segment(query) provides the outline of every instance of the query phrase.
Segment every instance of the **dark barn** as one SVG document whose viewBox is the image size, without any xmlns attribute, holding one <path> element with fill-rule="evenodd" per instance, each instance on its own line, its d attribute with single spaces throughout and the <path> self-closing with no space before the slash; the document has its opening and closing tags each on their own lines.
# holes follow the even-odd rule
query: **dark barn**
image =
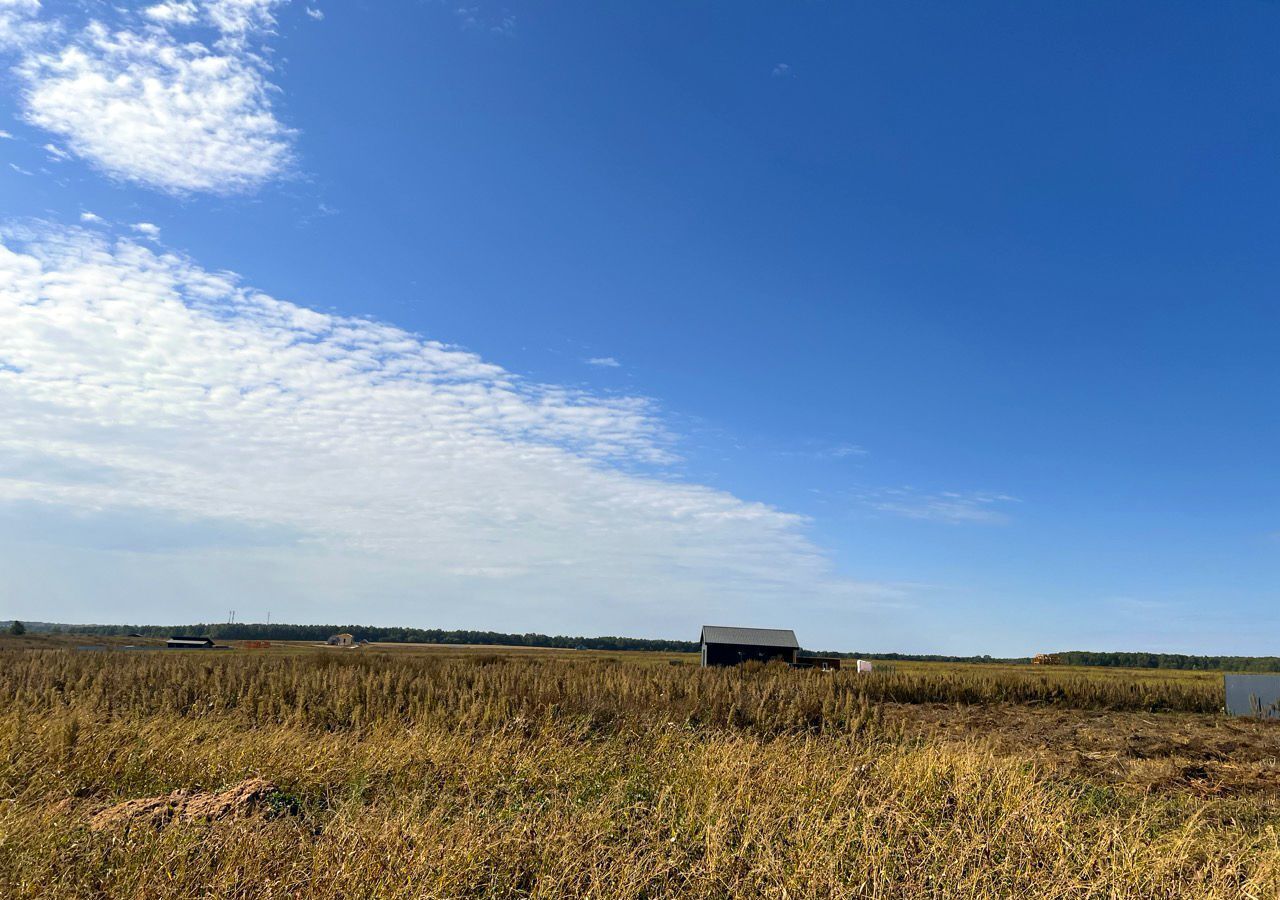
<svg viewBox="0 0 1280 900">
<path fill-rule="evenodd" d="M 714 626 L 703 626 L 701 634 L 701 662 L 704 667 L 737 665 L 750 660 L 767 661 L 778 660 L 791 664 L 795 663 L 799 645 L 794 632 L 788 629 L 769 629 Z"/>
</svg>

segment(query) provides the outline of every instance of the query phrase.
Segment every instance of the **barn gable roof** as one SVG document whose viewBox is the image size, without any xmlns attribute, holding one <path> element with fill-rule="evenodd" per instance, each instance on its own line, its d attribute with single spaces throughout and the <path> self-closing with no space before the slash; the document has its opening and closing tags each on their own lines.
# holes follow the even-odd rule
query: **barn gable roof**
<svg viewBox="0 0 1280 900">
<path fill-rule="evenodd" d="M 703 625 L 701 635 L 701 643 L 750 645 L 799 649 L 800 646 L 792 629 L 770 629 Z"/>
</svg>

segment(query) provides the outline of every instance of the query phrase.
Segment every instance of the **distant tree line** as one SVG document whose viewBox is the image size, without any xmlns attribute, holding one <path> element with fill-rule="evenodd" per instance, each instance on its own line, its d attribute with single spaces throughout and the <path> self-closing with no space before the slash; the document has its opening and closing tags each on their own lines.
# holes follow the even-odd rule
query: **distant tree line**
<svg viewBox="0 0 1280 900">
<path fill-rule="evenodd" d="M 350 625 L 312 625 L 248 623 L 204 623 L 166 626 L 142 625 L 69 624 L 28 622 L 27 627 L 33 631 L 91 635 L 168 637 L 174 635 L 207 636 L 216 640 L 274 640 L 323 641 L 335 633 L 351 633 L 356 640 L 400 643 L 498 645 L 571 649 L 578 648 L 619 651 L 699 652 L 700 642 L 615 636 L 590 637 L 484 631 L 431 629 Z M 800 650 L 801 654 L 853 659 L 858 658 L 878 660 L 1016 664 L 1030 662 L 1029 658 L 996 658 L 989 656 L 953 656 L 929 654 L 876 653 Z"/>
<path fill-rule="evenodd" d="M 243 623 L 203 623 L 171 626 L 90 624 L 78 625 L 28 621 L 24 623 L 0 622 L 0 626 L 15 634 L 31 632 L 126 636 L 131 635 L 165 637 L 177 634 L 207 636 L 217 640 L 289 640 L 322 642 L 334 633 L 350 633 L 358 640 L 398 643 L 500 645 L 512 646 L 623 651 L 698 652 L 699 642 L 608 636 L 592 637 L 482 631 L 348 625 L 314 625 Z M 1280 657 L 1218 656 L 1137 652 L 1076 651 L 1056 653 L 1062 665 L 1160 669 L 1252 672 L 1280 672 Z M 987 655 L 973 656 L 800 650 L 801 655 L 809 655 L 896 661 L 1009 664 L 1029 664 L 1030 657 L 1000 658 Z"/>
<path fill-rule="evenodd" d="M 697 652 L 699 643 L 691 641 L 604 636 L 597 637 L 548 635 L 536 633 L 517 634 L 488 631 L 454 630 L 348 625 L 315 625 L 240 623 L 203 623 L 165 626 L 145 625 L 69 625 L 53 623 L 26 623 L 31 630 L 58 633 L 123 636 L 134 635 L 167 637 L 173 635 L 207 636 L 216 640 L 288 640 L 321 642 L 336 633 L 351 633 L 356 640 L 399 643 L 498 645 L 573 649 L 658 651 L 663 652 Z"/>
<path fill-rule="evenodd" d="M 1280 672 L 1280 657 L 1218 656 L 1133 652 L 1068 651 L 1056 654 L 1063 665 L 1161 669 L 1252 672 Z"/>
<path fill-rule="evenodd" d="M 801 650 L 799 655 L 808 655 L 854 659 L 889 661 L 900 661 L 1003 664 L 1007 665 L 1030 664 L 1030 657 L 1004 658 L 987 655 L 967 656 L 958 656 L 931 654 L 911 654 L 892 652 L 887 653 L 818 651 Z"/>
</svg>

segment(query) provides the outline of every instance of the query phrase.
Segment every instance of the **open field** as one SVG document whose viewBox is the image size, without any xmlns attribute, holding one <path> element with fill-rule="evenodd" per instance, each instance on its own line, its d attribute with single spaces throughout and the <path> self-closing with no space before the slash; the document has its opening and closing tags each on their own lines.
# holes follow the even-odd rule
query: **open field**
<svg viewBox="0 0 1280 900">
<path fill-rule="evenodd" d="M 499 654 L 506 656 L 573 659 L 624 659 L 641 664 L 666 664 L 672 660 L 683 660 L 695 665 L 698 661 L 697 653 L 672 653 L 648 651 L 599 650 L 577 650 L 561 648 L 521 647 L 486 644 L 438 644 L 385 642 L 358 648 L 328 647 L 319 641 L 269 641 L 270 647 L 250 650 L 246 646 L 255 642 L 240 640 L 218 640 L 220 644 L 257 655 L 310 653 L 317 651 L 332 653 L 367 653 L 446 657 L 462 657 Z M 136 637 L 42 633 L 29 633 L 20 637 L 0 634 L 0 649 L 60 649 L 71 650 L 136 648 L 162 650 L 166 639 L 154 636 Z"/>
<path fill-rule="evenodd" d="M 75 651 L 56 639 L 0 649 L 0 896 L 9 897 L 1007 897 L 1274 897 L 1280 886 L 1280 726 L 1221 717 L 1220 674 L 899 663 L 894 672 L 824 674 L 764 666 L 705 672 L 680 655 L 401 646 L 342 651 L 287 644 L 267 651 Z"/>
</svg>

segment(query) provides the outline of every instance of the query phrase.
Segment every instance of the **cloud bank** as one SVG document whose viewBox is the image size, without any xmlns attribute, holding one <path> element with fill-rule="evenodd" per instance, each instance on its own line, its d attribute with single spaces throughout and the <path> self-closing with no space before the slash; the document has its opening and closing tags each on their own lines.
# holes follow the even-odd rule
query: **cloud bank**
<svg viewBox="0 0 1280 900">
<path fill-rule="evenodd" d="M 600 628 L 654 621 L 654 611 L 667 611 L 685 628 L 703 614 L 727 616 L 767 607 L 772 621 L 796 604 L 841 604 L 896 598 L 893 591 L 832 578 L 826 558 L 805 537 L 801 518 L 703 486 L 678 482 L 664 475 L 673 444 L 649 400 L 596 396 L 521 379 L 469 352 L 411 334 L 387 324 L 320 313 L 255 291 L 230 273 L 206 271 L 187 257 L 127 238 L 43 226 L 0 232 L 0 419 L 0 506 L 54 508 L 86 515 L 140 515 L 290 536 L 271 552 L 279 563 L 343 558 L 398 573 L 395 590 L 429 585 L 434 605 L 492 607 L 497 598 L 525 611 L 558 608 Z M 321 600 L 340 603 L 343 589 L 340 579 L 315 587 Z M 392 603 L 382 618 L 422 620 Z"/>
<path fill-rule="evenodd" d="M 31 124 L 61 137 L 67 150 L 111 176 L 177 195 L 201 192 L 222 195 L 247 192 L 287 172 L 293 162 L 293 131 L 279 121 L 273 108 L 269 66 L 258 44 L 271 35 L 278 0 L 213 0 L 159 3 L 137 12 L 102 9 L 112 20 L 90 19 L 82 24 L 45 16 L 36 0 L 0 0 L 0 45 L 16 55 L 14 71 L 21 85 L 23 117 Z"/>
</svg>

